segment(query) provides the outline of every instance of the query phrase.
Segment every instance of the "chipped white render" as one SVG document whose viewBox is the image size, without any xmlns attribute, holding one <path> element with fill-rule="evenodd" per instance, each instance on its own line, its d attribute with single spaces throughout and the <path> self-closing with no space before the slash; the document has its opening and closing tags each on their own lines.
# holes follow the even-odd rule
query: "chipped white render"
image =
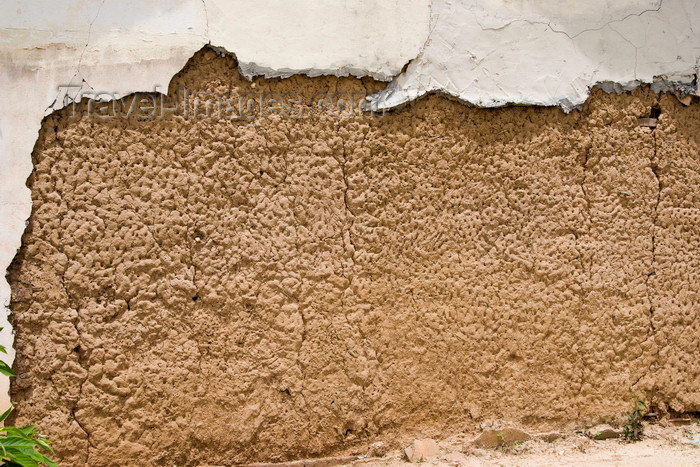
<svg viewBox="0 0 700 467">
<path fill-rule="evenodd" d="M 568 111 L 584 102 L 592 86 L 606 83 L 608 89 L 631 89 L 643 83 L 657 83 L 657 91 L 684 85 L 684 91 L 694 91 L 696 74 L 700 65 L 700 9 L 696 0 L 598 0 L 586 2 L 575 0 L 489 0 L 471 1 L 433 0 L 429 37 L 421 53 L 384 91 L 373 97 L 373 108 L 392 108 L 433 91 L 442 92 L 479 106 L 490 107 L 512 104 L 557 105 Z"/>
</svg>

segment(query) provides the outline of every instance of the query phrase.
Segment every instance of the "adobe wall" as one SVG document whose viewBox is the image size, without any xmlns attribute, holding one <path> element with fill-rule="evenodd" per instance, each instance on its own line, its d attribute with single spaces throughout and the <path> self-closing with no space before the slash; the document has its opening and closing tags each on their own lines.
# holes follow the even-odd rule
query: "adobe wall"
<svg viewBox="0 0 700 467">
<path fill-rule="evenodd" d="M 474 108 L 433 94 L 391 113 L 341 118 L 305 111 L 302 118 L 267 116 L 248 121 L 170 116 L 162 119 L 72 118 L 68 108 L 47 116 L 33 154 L 32 215 L 10 273 L 17 374 L 11 391 L 19 423 L 35 423 L 54 441 L 64 465 L 191 465 L 292 459 L 348 450 L 379 439 L 397 441 L 419 433 L 437 437 L 475 428 L 481 421 L 500 418 L 537 428 L 618 420 L 636 395 L 665 410 L 700 411 L 700 320 L 700 104 L 683 107 L 675 97 L 640 88 L 630 95 L 594 91 L 580 112 L 540 107 Z M 371 93 L 385 85 L 367 79 L 295 76 L 288 79 L 242 79 L 234 60 L 200 51 L 173 80 L 169 89 L 235 93 L 295 92 L 304 106 L 320 93 Z M 661 111 L 656 129 L 638 126 L 638 117 L 648 117 L 656 105 Z"/>
</svg>

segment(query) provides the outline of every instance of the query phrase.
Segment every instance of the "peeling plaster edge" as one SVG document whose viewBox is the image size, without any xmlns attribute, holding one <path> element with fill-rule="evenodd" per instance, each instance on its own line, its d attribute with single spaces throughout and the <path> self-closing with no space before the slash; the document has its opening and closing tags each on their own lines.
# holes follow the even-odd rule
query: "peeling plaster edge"
<svg viewBox="0 0 700 467">
<path fill-rule="evenodd" d="M 650 85 L 651 90 L 657 94 L 666 92 L 677 93 L 681 97 L 688 95 L 695 95 L 698 91 L 698 73 L 697 70 L 695 74 L 670 78 L 665 76 L 655 77 L 651 82 L 647 82 L 640 80 L 634 80 L 627 83 L 619 83 L 611 81 L 604 81 L 596 83 L 593 87 L 597 87 L 608 93 L 612 93 L 621 94 L 625 92 L 630 92 L 640 86 L 646 85 Z"/>
<path fill-rule="evenodd" d="M 386 82 L 390 82 L 399 76 L 404 71 L 399 71 L 394 74 L 385 71 L 373 70 L 349 66 L 343 66 L 336 68 L 306 68 L 302 69 L 290 68 L 274 68 L 258 64 L 254 62 L 242 61 L 237 57 L 236 53 L 229 51 L 224 47 L 211 44 L 205 44 L 211 49 L 223 56 L 228 56 L 234 58 L 238 64 L 238 70 L 248 81 L 252 81 L 256 77 L 263 77 L 267 79 L 279 78 L 284 79 L 297 75 L 304 75 L 312 78 L 322 76 L 349 77 L 350 76 L 360 79 L 366 77 L 370 77 L 378 81 Z M 410 63 L 412 59 L 406 62 Z"/>
<path fill-rule="evenodd" d="M 336 69 L 305 69 L 301 70 L 295 69 L 281 68 L 275 69 L 258 65 L 252 62 L 239 62 L 239 69 L 242 75 L 250 81 L 257 76 L 261 76 L 267 79 L 274 78 L 288 78 L 297 75 L 305 75 L 312 78 L 322 76 L 328 76 L 345 77 L 352 76 L 359 79 L 366 77 L 370 77 L 378 81 L 389 82 L 393 80 L 396 76 L 383 72 L 372 72 L 358 68 L 344 66 Z"/>
<path fill-rule="evenodd" d="M 316 68 L 295 69 L 291 68 L 273 68 L 260 65 L 254 62 L 241 61 L 235 52 L 228 51 L 225 47 L 215 45 L 208 43 L 202 43 L 200 48 L 195 50 L 181 65 L 175 72 L 164 80 L 154 79 L 154 83 L 150 88 L 144 89 L 139 87 L 123 90 L 118 94 L 122 97 L 141 92 L 152 92 L 156 89 L 168 89 L 170 83 L 177 73 L 183 70 L 190 58 L 196 53 L 204 48 L 209 48 L 221 56 L 231 57 L 236 61 L 238 70 L 244 78 L 250 81 L 257 77 L 262 77 L 266 79 L 273 79 L 277 78 L 284 79 L 296 76 L 306 76 L 312 78 L 324 76 L 364 78 L 369 77 L 375 80 L 390 83 L 401 75 L 407 66 L 413 59 L 408 60 L 404 66 L 394 74 L 382 71 L 374 71 L 369 69 L 347 66 L 330 69 Z M 72 87 L 58 91 L 52 102 L 45 104 L 44 117 L 67 106 L 66 98 L 74 99 L 77 95 L 84 94 L 88 91 L 95 92 L 103 91 L 93 87 L 85 78 L 80 70 L 76 70 L 74 75 L 66 83 Z M 158 85 L 163 81 L 168 81 L 166 86 Z M 141 63 L 146 63 L 152 60 L 144 59 Z"/>
<path fill-rule="evenodd" d="M 559 107 L 567 114 L 574 110 L 580 110 L 590 95 L 591 89 L 598 88 L 607 93 L 621 94 L 625 92 L 631 92 L 641 86 L 649 85 L 652 91 L 658 94 L 668 92 L 676 94 L 680 97 L 691 95 L 700 95 L 700 89 L 698 85 L 700 70 L 696 70 L 695 73 L 671 77 L 663 76 L 655 76 L 651 81 L 635 79 L 626 82 L 604 81 L 595 82 L 587 87 L 584 93 L 574 97 L 560 97 L 556 100 L 545 101 L 536 99 L 504 99 L 495 97 L 482 99 L 474 99 L 464 96 L 464 94 L 440 88 L 419 88 L 397 89 L 393 81 L 383 90 L 369 96 L 365 105 L 365 110 L 377 111 L 395 110 L 430 93 L 438 93 L 457 100 L 463 103 L 481 108 L 502 108 L 512 106 L 526 106 Z"/>
</svg>

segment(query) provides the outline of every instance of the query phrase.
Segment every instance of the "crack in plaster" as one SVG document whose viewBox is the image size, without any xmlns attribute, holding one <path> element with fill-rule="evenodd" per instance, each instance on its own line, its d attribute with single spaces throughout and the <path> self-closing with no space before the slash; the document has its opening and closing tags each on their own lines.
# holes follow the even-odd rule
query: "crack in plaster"
<svg viewBox="0 0 700 467">
<path fill-rule="evenodd" d="M 481 21 L 473 9 L 450 3 L 434 6 L 436 12 L 447 13 L 436 29 L 444 46 L 424 44 L 418 60 L 412 61 L 404 72 L 392 81 L 386 89 L 371 96 L 368 100 L 373 110 L 398 107 L 429 92 L 438 91 L 481 107 L 497 107 L 512 104 L 559 106 L 566 112 L 580 107 L 595 86 L 609 78 L 631 90 L 645 83 L 655 82 L 655 93 L 688 85 L 684 80 L 696 70 L 678 71 L 685 66 L 677 61 L 659 60 L 659 44 L 668 49 L 668 54 L 687 56 L 686 62 L 700 53 L 700 48 L 682 45 L 692 28 L 685 26 L 676 33 L 680 41 L 674 48 L 672 40 L 663 40 L 669 33 L 661 28 L 661 24 L 671 21 L 678 10 L 661 0 L 653 8 L 649 8 L 607 21 L 598 27 L 584 29 L 574 34 L 556 26 L 555 19 L 547 21 L 515 18 L 497 27 L 490 27 Z M 523 31 L 509 32 L 509 28 L 517 24 L 541 25 L 547 27 L 546 31 L 533 31 L 516 46 L 509 47 L 497 46 L 487 54 L 469 52 L 483 47 L 480 37 L 493 41 L 492 36 L 475 33 L 467 27 L 471 21 L 483 32 L 501 31 L 505 43 Z M 575 53 L 574 60 L 587 65 L 554 69 L 536 53 L 529 50 L 527 44 L 535 45 L 547 32 L 564 35 L 566 39 L 552 44 L 552 57 L 561 54 L 561 63 L 567 63 Z M 631 18 L 650 17 L 655 20 L 647 20 L 643 26 L 648 31 L 647 36 L 655 36 L 655 46 L 641 48 L 613 26 L 623 24 Z M 633 45 L 635 63 L 626 69 L 624 63 L 613 59 L 613 55 L 625 43 Z M 517 67 L 519 78 L 515 80 L 509 71 L 514 61 L 524 65 Z M 600 42 L 602 56 L 590 54 L 594 49 L 587 46 Z M 524 6 L 524 13 L 540 14 Z M 598 57 L 596 68 L 592 66 L 594 57 Z M 616 33 L 617 39 L 613 38 L 606 30 Z M 499 54 L 480 64 L 495 52 Z M 640 76 L 639 63 L 645 64 Z M 691 47 L 691 53 L 680 52 Z M 531 56 L 532 60 L 522 59 Z"/>
<path fill-rule="evenodd" d="M 609 24 L 605 25 L 613 31 L 624 41 L 631 45 L 634 49 L 634 59 L 633 78 L 633 82 L 637 81 L 638 58 L 639 52 L 639 48 L 619 31 Z"/>
<path fill-rule="evenodd" d="M 211 44 L 211 41 L 209 31 L 209 18 L 206 0 L 201 0 L 202 5 L 204 10 L 205 22 L 205 36 L 208 44 Z"/>
<path fill-rule="evenodd" d="M 100 12 L 106 1 L 107 0 L 102 0 L 95 15 L 93 19 L 90 23 L 88 29 L 87 39 L 85 45 L 82 50 L 81 54 L 79 58 L 76 70 L 76 76 L 80 74 L 80 70 L 85 52 L 89 45 L 93 26 L 99 16 Z"/>
<path fill-rule="evenodd" d="M 574 39 L 583 34 L 589 32 L 593 32 L 600 31 L 606 27 L 614 23 L 623 22 L 628 19 L 632 17 L 640 17 L 645 14 L 651 12 L 659 12 L 663 5 L 664 0 L 660 0 L 657 8 L 650 9 L 646 9 L 639 13 L 631 13 L 620 19 L 612 20 L 608 22 L 602 26 L 598 28 L 592 28 L 583 30 L 573 36 L 569 34 L 563 30 L 558 30 L 551 26 L 551 21 L 547 23 L 548 27 L 554 32 L 558 33 L 562 33 L 571 39 Z"/>
</svg>

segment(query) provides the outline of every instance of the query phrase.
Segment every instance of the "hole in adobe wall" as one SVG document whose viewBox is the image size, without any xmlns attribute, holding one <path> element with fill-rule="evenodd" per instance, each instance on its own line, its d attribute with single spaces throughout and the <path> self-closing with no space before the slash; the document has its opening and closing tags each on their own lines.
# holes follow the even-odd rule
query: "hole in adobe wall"
<svg viewBox="0 0 700 467">
<path fill-rule="evenodd" d="M 648 117 L 638 117 L 638 125 L 641 127 L 646 127 L 651 129 L 655 129 L 658 123 L 658 119 L 661 114 L 661 110 L 658 105 L 654 105 L 651 109 L 650 113 Z"/>
</svg>

